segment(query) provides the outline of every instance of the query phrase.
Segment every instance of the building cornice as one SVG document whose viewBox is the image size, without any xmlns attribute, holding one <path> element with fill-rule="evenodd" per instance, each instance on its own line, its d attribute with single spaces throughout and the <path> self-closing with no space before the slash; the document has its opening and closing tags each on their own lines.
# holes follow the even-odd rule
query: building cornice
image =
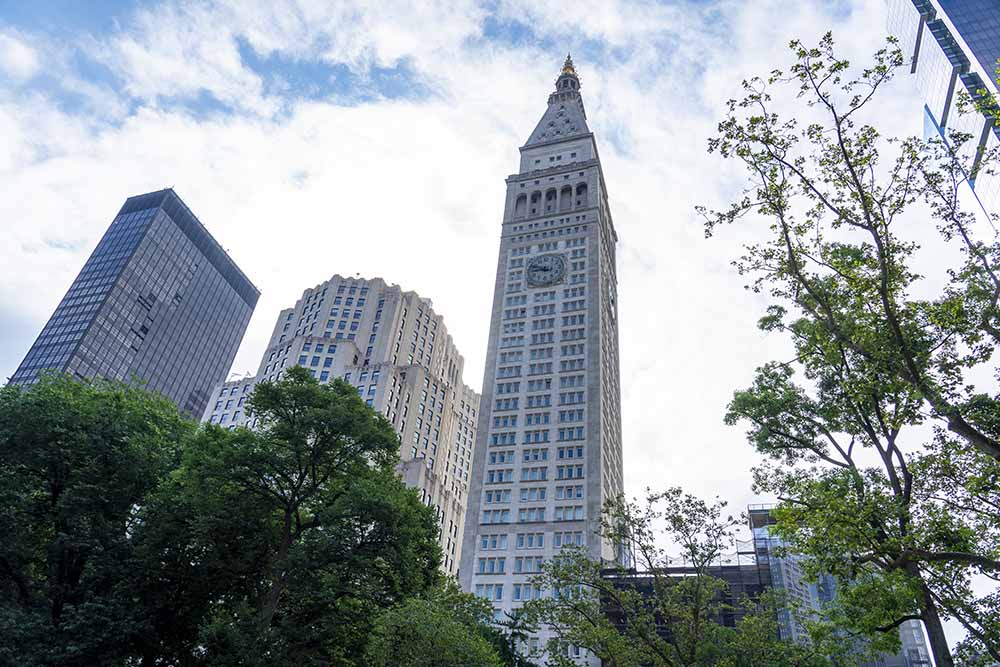
<svg viewBox="0 0 1000 667">
<path fill-rule="evenodd" d="M 594 136 L 593 132 L 586 132 L 563 137 L 556 138 L 542 142 L 526 144 L 518 148 L 520 152 L 522 152 L 552 145 L 560 143 L 564 143 L 581 139 L 590 138 L 593 142 Z"/>
</svg>

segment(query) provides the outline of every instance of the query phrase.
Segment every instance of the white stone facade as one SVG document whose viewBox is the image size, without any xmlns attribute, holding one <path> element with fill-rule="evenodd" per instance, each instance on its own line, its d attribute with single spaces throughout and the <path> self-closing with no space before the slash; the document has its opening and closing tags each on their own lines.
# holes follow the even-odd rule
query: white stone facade
<svg viewBox="0 0 1000 667">
<path fill-rule="evenodd" d="M 436 509 L 441 530 L 440 540 L 444 556 L 442 570 L 456 576 L 479 409 L 479 395 L 462 383 L 463 357 L 459 354 L 440 315 L 434 312 L 431 301 L 378 279 L 346 278 L 338 275 L 306 291 L 294 306 L 280 313 L 256 375 L 218 386 L 202 420 L 230 427 L 253 424 L 243 403 L 257 381 L 279 379 L 286 368 L 301 364 L 323 383 L 339 377 L 356 386 L 362 399 L 391 422 L 401 438 L 400 473 L 409 486 L 420 489 L 422 500 Z"/>
<path fill-rule="evenodd" d="M 554 556 L 564 544 L 584 544 L 594 558 L 617 559 L 616 548 L 598 536 L 603 502 L 623 492 L 615 251 L 617 239 L 608 205 L 604 179 L 594 138 L 588 129 L 575 70 L 568 58 L 542 119 L 521 151 L 520 171 L 508 178 L 478 433 L 459 577 L 464 588 L 492 601 L 499 617 L 546 591 L 536 591 L 529 582 L 541 562 Z M 594 658 L 572 646 L 565 649 L 585 664 L 597 664 Z M 543 631 L 528 643 L 543 646 L 549 634 Z"/>
</svg>

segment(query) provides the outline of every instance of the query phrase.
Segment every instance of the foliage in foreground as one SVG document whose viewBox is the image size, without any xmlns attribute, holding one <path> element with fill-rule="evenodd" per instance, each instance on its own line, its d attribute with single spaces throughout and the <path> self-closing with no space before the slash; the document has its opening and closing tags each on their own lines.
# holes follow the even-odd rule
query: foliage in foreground
<svg viewBox="0 0 1000 667">
<path fill-rule="evenodd" d="M 817 633 L 812 644 L 805 645 L 779 640 L 777 610 L 782 602 L 775 594 L 761 592 L 753 599 L 733 596 L 725 581 L 713 575 L 713 567 L 733 541 L 734 517 L 724 515 L 724 502 L 706 503 L 675 488 L 648 496 L 643 504 L 616 499 L 607 505 L 602 522 L 603 537 L 622 548 L 636 560 L 628 566 L 593 561 L 583 549 L 568 547 L 544 566 L 535 583 L 554 594 L 527 604 L 533 621 L 549 625 L 557 636 L 550 644 L 550 664 L 557 666 L 576 664 L 564 657 L 563 646 L 570 643 L 588 650 L 614 667 L 821 667 L 829 664 L 827 657 L 841 652 L 830 636 Z M 686 570 L 683 576 L 666 571 L 679 561 L 667 555 L 669 547 L 679 547 Z M 724 614 L 737 617 L 735 628 L 723 625 Z"/>
<path fill-rule="evenodd" d="M 453 581 L 447 580 L 424 597 L 410 599 L 385 613 L 377 620 L 368 645 L 365 662 L 372 667 L 392 667 L 399 665 L 418 667 L 466 667 L 472 665 L 487 667 L 499 667 L 510 662 L 502 662 L 498 652 L 506 643 L 505 638 L 491 626 L 492 608 L 488 602 L 461 592 Z"/>
<path fill-rule="evenodd" d="M 0 389 L 0 636 L 0 664 L 32 665 L 37 664 L 80 665 L 102 664 L 117 651 L 119 645 L 143 634 L 146 629 L 131 594 L 131 581 L 140 561 L 132 535 L 141 521 L 135 508 L 165 480 L 180 460 L 180 444 L 194 430 L 168 402 L 136 389 L 110 383 L 79 384 L 61 376 L 48 376 L 27 391 L 11 385 Z"/>
<path fill-rule="evenodd" d="M 434 515 L 394 474 L 398 442 L 389 424 L 365 406 L 351 386 L 338 382 L 323 386 L 295 367 L 279 382 L 258 384 L 248 408 L 261 425 L 258 431 L 204 427 L 188 445 L 181 468 L 148 504 L 149 527 L 137 535 L 147 560 L 162 566 L 141 589 L 156 615 L 156 636 L 177 640 L 175 645 L 149 647 L 152 654 L 190 651 L 201 645 L 208 661 L 267 664 L 317 661 L 353 665 L 362 655 L 371 624 L 381 611 L 435 584 L 439 559 Z"/>
<path fill-rule="evenodd" d="M 969 633 L 963 653 L 982 653 L 1000 661 L 1000 594 L 976 595 L 972 581 L 1000 582 L 1000 399 L 993 382 L 975 381 L 985 375 L 999 377 L 993 356 L 1000 341 L 1000 240 L 959 206 L 960 191 L 970 174 L 969 136 L 951 132 L 948 143 L 885 139 L 877 128 L 861 121 L 904 62 L 893 40 L 860 72 L 836 54 L 829 34 L 813 49 L 793 41 L 795 63 L 787 75 L 779 71 L 744 83 L 745 97 L 733 102 L 709 149 L 746 165 L 749 181 L 745 196 L 721 212 L 702 209 L 708 236 L 726 224 L 756 225 L 764 240 L 750 245 L 735 266 L 774 301 L 758 328 L 786 333 L 794 345 L 793 361 L 769 363 L 758 370 L 752 387 L 735 394 L 726 420 L 748 424 L 748 441 L 772 462 L 755 470 L 755 490 L 782 498 L 777 530 L 815 575 L 830 573 L 850 582 L 833 613 L 848 630 L 891 646 L 900 622 L 918 618 L 926 628 L 938 667 L 953 665 L 942 619 L 955 618 Z M 919 236 L 955 250 L 956 262 L 940 267 L 943 288 L 923 280 L 916 267 Z M 783 90 L 795 93 L 802 104 L 791 118 L 779 118 L 771 94 Z M 996 168 L 996 151 L 981 156 L 980 173 Z"/>
<path fill-rule="evenodd" d="M 320 385 L 301 369 L 291 369 L 282 381 L 259 385 L 249 404 L 262 430 L 199 428 L 183 420 L 172 406 L 137 389 L 106 383 L 81 384 L 65 377 L 50 377 L 27 389 L 8 387 L 0 391 L 0 520 L 5 538 L 0 545 L 0 663 L 24 665 L 257 665 L 290 664 L 361 665 L 372 629 L 382 612 L 429 590 L 439 581 L 435 515 L 394 475 L 398 441 L 389 424 L 365 406 L 347 384 Z"/>
</svg>

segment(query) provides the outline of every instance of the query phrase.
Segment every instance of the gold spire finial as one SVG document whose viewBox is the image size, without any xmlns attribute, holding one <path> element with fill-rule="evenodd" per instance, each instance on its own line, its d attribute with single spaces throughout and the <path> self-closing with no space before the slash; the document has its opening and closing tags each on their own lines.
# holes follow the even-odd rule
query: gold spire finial
<svg viewBox="0 0 1000 667">
<path fill-rule="evenodd" d="M 576 71 L 570 54 L 568 53 L 562 69 L 561 74 L 567 74 L 576 75 Z"/>
</svg>

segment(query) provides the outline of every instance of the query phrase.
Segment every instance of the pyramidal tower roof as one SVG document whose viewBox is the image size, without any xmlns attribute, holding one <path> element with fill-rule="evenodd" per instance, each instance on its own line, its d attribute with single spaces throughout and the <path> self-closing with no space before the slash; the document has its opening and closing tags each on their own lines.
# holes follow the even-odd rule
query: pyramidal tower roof
<svg viewBox="0 0 1000 667">
<path fill-rule="evenodd" d="M 563 66 L 555 82 L 555 91 L 550 94 L 548 100 L 548 107 L 526 143 L 525 148 L 537 145 L 566 139 L 590 133 L 586 119 L 586 115 L 580 91 L 580 80 L 570 55 L 568 53 Z"/>
</svg>

